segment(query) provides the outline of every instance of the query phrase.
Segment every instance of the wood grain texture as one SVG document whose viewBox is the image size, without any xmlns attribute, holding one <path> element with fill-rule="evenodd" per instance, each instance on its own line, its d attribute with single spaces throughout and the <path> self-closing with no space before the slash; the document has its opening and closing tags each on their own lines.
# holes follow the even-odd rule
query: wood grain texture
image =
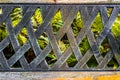
<svg viewBox="0 0 120 80">
<path fill-rule="evenodd" d="M 77 71 L 85 70 L 119 70 L 120 66 L 120 53 L 119 55 L 120 50 L 119 49 L 120 45 L 119 44 L 120 38 L 119 36 L 116 40 L 114 37 L 113 33 L 111 32 L 111 28 L 117 17 L 120 12 L 120 5 L 62 5 L 51 5 L 33 4 L 35 5 L 30 4 L 26 5 L 27 4 L 6 4 L 7 5 L 3 4 L 0 5 L 4 13 L 0 15 L 0 23 L 1 23 L 5 21 L 8 34 L 0 43 L 0 70 L 3 71 L 39 71 L 60 70 L 79 70 Z M 38 6 L 41 9 L 43 17 L 43 23 L 37 27 L 36 31 L 35 31 L 30 21 L 32 16 Z M 50 23 L 50 22 L 56 13 L 57 11 L 61 11 L 63 19 L 63 24 L 55 35 L 53 32 L 53 28 Z M 11 11 L 16 7 L 21 7 L 23 15 L 23 16 L 20 22 L 15 26 L 17 27 L 13 27 L 12 24 L 10 16 L 10 11 Z M 103 27 L 101 32 L 99 33 L 97 37 L 95 37 L 91 27 L 95 19 L 100 12 L 100 14 L 101 20 L 103 24 Z M 74 36 L 73 27 L 72 29 L 72 24 L 78 12 L 80 12 L 81 18 L 82 18 L 83 26 L 79 32 L 77 36 Z M 17 36 L 24 27 L 24 25 L 28 33 L 28 39 L 26 43 L 21 46 L 20 45 Z M 105 56 L 101 55 L 101 53 L 99 49 L 99 47 L 107 37 L 108 41 L 109 45 L 110 43 L 110 49 L 105 55 Z M 41 48 L 38 43 L 37 40 L 44 32 L 48 38 L 49 42 L 44 49 L 41 49 Z M 90 46 L 89 48 L 84 55 L 81 52 L 79 45 L 86 35 L 86 37 Z M 63 53 L 62 52 L 58 44 L 58 42 L 66 35 L 67 38 L 69 42 L 69 46 L 67 47 Z M 8 59 L 6 58 L 4 54 L 4 49 L 10 44 L 11 44 L 15 53 Z M 56 58 L 56 62 L 51 65 L 49 65 L 46 59 L 47 55 L 51 52 L 52 50 L 54 55 Z M 28 62 L 25 56 L 26 52 L 31 48 L 33 49 L 33 53 L 36 57 L 30 62 Z M 69 66 L 67 62 L 68 58 L 73 54 L 74 54 L 77 62 L 73 67 Z M 107 65 L 109 62 L 114 56 L 115 59 L 118 63 L 118 67 L 115 69 L 114 68 Z M 97 63 L 98 63 L 96 67 L 90 67 L 88 66 L 88 62 L 92 57 L 93 56 L 94 56 Z M 111 8 L 112 7 L 113 9 L 110 16 L 107 15 L 107 8 Z M 11 67 L 19 61 L 21 66 L 20 68 L 15 67 Z"/>
</svg>

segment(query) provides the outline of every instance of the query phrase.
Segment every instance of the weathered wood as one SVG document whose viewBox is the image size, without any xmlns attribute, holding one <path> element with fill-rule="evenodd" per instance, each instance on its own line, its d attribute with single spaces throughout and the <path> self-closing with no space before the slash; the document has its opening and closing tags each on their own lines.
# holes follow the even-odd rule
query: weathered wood
<svg viewBox="0 0 120 80">
<path fill-rule="evenodd" d="M 120 5 L 86 5 L 88 4 L 83 5 L 75 4 L 77 5 L 68 4 L 70 5 L 60 4 L 56 5 L 48 4 L 50 5 L 45 5 L 39 4 L 35 5 L 27 4 L 29 5 L 23 4 L 18 4 L 20 5 L 14 4 L 15 5 L 9 4 L 1 4 L 0 6 L 2 9 L 2 14 L 0 14 L 0 23 L 1 25 L 4 21 L 5 22 L 8 34 L 0 43 L 0 71 L 24 71 L 51 70 L 90 70 L 94 69 L 99 70 L 115 70 L 112 68 L 107 66 L 107 65 L 111 59 L 115 56 L 115 58 L 119 66 L 117 69 L 119 70 L 120 64 L 120 56 L 119 52 L 120 52 L 119 48 L 120 38 L 115 39 L 113 34 L 111 31 L 112 25 L 115 21 L 120 11 Z M 53 28 L 50 23 L 50 22 L 54 16 L 57 11 L 61 11 L 63 19 L 64 24 L 61 26 L 56 35 L 53 32 Z M 43 23 L 39 26 L 35 32 L 30 20 L 37 7 L 39 7 L 41 10 L 42 15 L 43 19 Z M 21 7 L 23 16 L 20 22 L 14 28 L 12 25 L 10 14 L 14 7 Z M 99 34 L 97 38 L 94 37 L 94 33 L 92 31 L 91 27 L 98 13 L 100 13 L 100 16 L 102 20 L 103 28 L 101 32 Z M 81 18 L 82 18 L 83 26 L 79 32 L 77 36 L 74 36 L 74 32 L 73 31 L 72 26 L 71 26 L 78 12 L 80 12 Z M 17 36 L 24 27 L 27 29 L 28 35 L 28 41 L 22 46 L 20 46 Z M 49 40 L 49 42 L 47 46 L 42 50 L 37 41 L 37 39 L 45 32 Z M 110 49 L 106 54 L 105 56 L 102 56 L 101 51 L 100 53 L 99 46 L 101 45 L 105 38 L 107 38 L 110 45 Z M 62 54 L 62 52 L 59 46 L 58 41 L 60 41 L 65 34 L 66 34 L 67 37 L 70 45 Z M 83 56 L 80 50 L 79 45 L 81 43 L 85 36 L 87 37 L 90 47 L 84 55 Z M 4 52 L 3 50 L 10 44 L 11 44 L 15 53 L 8 59 L 6 59 Z M 49 66 L 46 60 L 47 55 L 51 52 L 52 50 L 57 60 L 56 61 L 52 66 Z M 25 54 L 30 48 L 32 48 L 36 57 L 29 63 L 27 61 Z M 66 61 L 72 54 L 73 53 L 74 54 L 77 61 L 76 65 L 72 67 L 69 67 Z M 87 63 L 90 59 L 93 55 L 94 56 L 98 64 L 95 68 L 93 68 L 89 67 Z M 110 18 L 107 14 L 107 8 L 111 7 L 110 8 L 112 7 L 113 9 L 111 13 Z M 20 62 L 21 68 L 19 68 L 11 67 L 18 61 Z"/>
</svg>

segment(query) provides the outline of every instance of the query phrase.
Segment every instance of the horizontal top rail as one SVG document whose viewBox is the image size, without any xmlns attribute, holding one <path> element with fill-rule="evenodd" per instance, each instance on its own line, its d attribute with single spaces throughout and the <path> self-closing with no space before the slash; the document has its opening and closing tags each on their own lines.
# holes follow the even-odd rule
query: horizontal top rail
<svg viewBox="0 0 120 80">
<path fill-rule="evenodd" d="M 64 6 L 62 5 L 67 6 L 105 6 L 109 7 L 118 6 L 120 5 L 120 3 L 0 3 L 0 6 L 46 6 L 44 5 L 51 6 Z"/>
<path fill-rule="evenodd" d="M 14 0 L 1 0 L 0 3 L 115 3 L 120 2 L 119 0 L 16 0 L 18 1 Z"/>
</svg>

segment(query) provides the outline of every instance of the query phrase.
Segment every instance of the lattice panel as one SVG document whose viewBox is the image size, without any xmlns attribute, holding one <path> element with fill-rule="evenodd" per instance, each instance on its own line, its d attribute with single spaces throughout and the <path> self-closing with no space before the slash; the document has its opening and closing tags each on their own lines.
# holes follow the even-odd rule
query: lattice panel
<svg viewBox="0 0 120 80">
<path fill-rule="evenodd" d="M 119 12 L 120 14 L 120 6 L 118 5 L 77 5 L 70 5 L 58 4 L 59 5 L 46 4 L 0 4 L 0 24 L 1 24 L 0 28 L 2 29 L 4 28 L 7 34 L 0 42 L 0 70 L 3 71 L 25 71 L 58 70 L 119 70 L 120 64 L 120 51 L 119 47 L 120 42 L 120 38 L 118 35 L 116 38 L 112 31 L 113 25 L 114 25 L 116 20 L 120 17 Z M 54 32 L 55 28 L 51 23 L 51 22 L 54 17 L 59 11 L 62 18 L 62 22 L 60 26 L 58 28 L 56 33 Z M 35 27 L 32 21 L 33 17 L 35 14 L 37 8 L 39 8 L 39 13 L 37 16 L 37 18 L 41 16 L 41 22 L 38 21 L 36 24 L 38 23 L 39 24 Z M 94 24 L 96 24 L 96 20 L 98 19 L 99 16 L 98 28 L 101 27 L 100 30 L 101 29 L 99 33 L 94 32 Z M 14 18 L 13 20 L 12 16 L 16 14 L 17 14 L 21 15 L 18 23 L 12 21 L 17 18 Z M 19 39 L 19 38 L 21 34 L 25 36 L 25 41 L 24 39 L 22 45 Z M 107 48 L 107 52 L 101 52 L 100 48 L 101 46 L 105 49 Z M 77 27 L 74 22 L 76 19 L 76 16 L 78 16 L 77 18 L 80 19 L 77 23 Z M 75 28 L 80 27 L 77 34 L 75 34 Z M 17 12 L 18 11 L 14 9 L 18 7 L 21 11 L 18 13 Z M 84 42 L 86 42 L 88 46 L 88 48 L 84 47 Z M 25 29 L 27 33 L 21 32 Z M 41 47 L 40 43 L 44 45 L 44 47 Z M 75 61 L 71 62 L 71 57 Z M 43 42 L 47 39 L 47 43 Z M 61 48 L 61 45 L 64 46 L 64 48 Z M 53 58 L 53 59 L 49 57 L 50 56 L 54 57 Z M 17 13 L 12 14 L 14 12 L 15 12 Z M 2 33 L 0 36 L 2 37 Z M 114 62 L 113 64 L 112 61 L 114 61 Z M 114 64 L 115 63 L 116 67 Z"/>
</svg>

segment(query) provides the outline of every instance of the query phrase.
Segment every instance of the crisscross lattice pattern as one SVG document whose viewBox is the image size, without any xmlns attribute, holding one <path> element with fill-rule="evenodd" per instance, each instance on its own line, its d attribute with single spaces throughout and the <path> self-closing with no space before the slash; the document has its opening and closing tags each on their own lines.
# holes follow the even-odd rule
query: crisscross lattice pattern
<svg viewBox="0 0 120 80">
<path fill-rule="evenodd" d="M 120 10 L 120 6 L 118 5 L 40 5 L 25 5 L 21 4 L 17 5 L 6 5 L 1 4 L 0 6 L 2 10 L 2 12 L 0 15 L 0 24 L 5 23 L 8 34 L 0 43 L 0 70 L 4 71 L 6 70 L 10 71 L 15 70 L 25 71 L 40 70 L 94 70 L 92 69 L 100 70 L 98 69 L 105 70 L 113 70 L 114 68 L 107 65 L 111 60 L 112 60 L 113 56 L 116 61 L 118 66 L 116 69 L 119 69 L 120 63 L 120 54 L 119 45 L 120 41 L 119 37 L 115 38 L 111 30 L 112 26 L 119 14 Z M 63 20 L 63 24 L 60 28 L 56 34 L 54 34 L 53 30 L 54 26 L 53 28 L 50 23 L 52 19 L 57 11 L 61 11 Z M 31 18 L 35 11 L 38 6 L 40 9 L 42 14 L 43 20 L 42 24 L 38 26 L 38 28 L 34 31 L 33 25 L 31 23 Z M 14 27 L 13 27 L 11 19 L 10 14 L 15 7 L 20 7 L 22 10 L 22 18 L 18 24 Z M 71 25 L 75 18 L 78 12 L 80 12 L 83 24 L 82 27 L 77 36 L 74 35 L 73 29 Z M 101 31 L 96 38 L 91 28 L 94 21 L 98 14 L 100 14 L 101 19 L 103 27 Z M 26 28 L 28 35 L 28 39 L 25 44 L 21 46 L 17 38 L 17 36 L 23 28 Z M 37 39 L 44 33 L 45 33 L 49 40 L 49 43 L 42 50 L 38 43 Z M 105 39 L 108 39 L 108 42 L 110 46 L 110 50 L 103 56 L 99 49 L 99 46 L 102 45 L 102 44 Z M 90 47 L 89 48 L 85 53 L 86 54 L 82 54 L 79 45 L 85 37 L 85 35 L 87 39 Z M 65 36 L 66 36 L 69 42 L 69 46 L 68 46 L 63 53 L 61 50 L 59 45 L 59 41 Z M 14 52 L 14 54 L 7 59 L 5 55 L 5 50 L 4 50 L 10 43 L 13 48 Z M 46 59 L 47 55 L 52 51 L 55 57 L 56 57 L 56 61 L 52 64 L 50 65 Z M 35 57 L 29 63 L 25 56 L 26 52 L 30 49 L 32 49 Z M 77 62 L 76 62 L 74 66 L 70 67 L 67 62 L 68 58 L 73 54 L 74 54 L 74 56 Z M 89 62 L 89 61 L 93 56 L 98 64 L 94 67 L 92 67 L 88 66 Z M 12 66 L 17 63 L 18 61 L 20 66 L 21 67 L 17 68 Z M 112 8 L 111 14 L 109 16 L 107 10 L 108 8 Z M 9 51 L 6 53 L 9 54 Z M 27 57 L 30 58 L 32 57 Z"/>
</svg>

